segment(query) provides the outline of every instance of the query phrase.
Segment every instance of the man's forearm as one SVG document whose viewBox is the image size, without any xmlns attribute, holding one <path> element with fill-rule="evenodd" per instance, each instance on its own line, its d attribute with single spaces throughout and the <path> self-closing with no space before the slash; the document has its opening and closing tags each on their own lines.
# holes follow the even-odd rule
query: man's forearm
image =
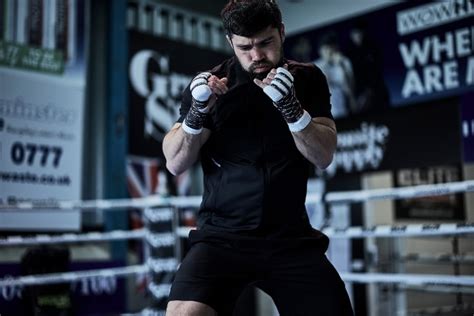
<svg viewBox="0 0 474 316">
<path fill-rule="evenodd" d="M 336 130 L 333 124 L 328 124 L 323 120 L 313 119 L 311 123 L 303 130 L 299 132 L 292 133 L 297 147 L 304 157 L 317 167 L 321 169 L 327 168 L 332 161 L 334 152 L 335 152 L 337 144 L 336 134 Z"/>
<path fill-rule="evenodd" d="M 163 141 L 163 150 L 166 161 L 166 168 L 174 175 L 180 174 L 193 165 L 197 160 L 201 146 L 204 142 L 205 137 L 207 137 L 207 131 L 197 135 L 188 134 L 182 130 L 181 124 L 174 127 L 165 137 Z"/>
</svg>

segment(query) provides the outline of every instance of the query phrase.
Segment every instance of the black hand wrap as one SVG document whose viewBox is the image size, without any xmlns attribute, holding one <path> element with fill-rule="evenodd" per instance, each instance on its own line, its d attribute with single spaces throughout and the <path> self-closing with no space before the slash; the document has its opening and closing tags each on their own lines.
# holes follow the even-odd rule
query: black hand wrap
<svg viewBox="0 0 474 316">
<path fill-rule="evenodd" d="M 207 106 L 209 98 L 212 92 L 207 83 L 208 78 L 212 75 L 206 72 L 205 73 L 201 73 L 196 76 L 191 83 L 190 88 L 191 93 L 192 97 L 192 103 L 190 109 L 187 114 L 183 123 L 182 127 L 186 133 L 197 135 L 201 133 L 204 122 L 207 116 L 208 111 Z"/>
<path fill-rule="evenodd" d="M 286 68 L 279 67 L 275 76 L 269 85 L 264 88 L 263 90 L 272 100 L 276 107 L 281 113 L 288 125 L 291 132 L 298 132 L 304 129 L 311 121 L 311 116 L 305 111 L 296 97 L 294 86 L 294 79 L 290 72 Z"/>
<path fill-rule="evenodd" d="M 277 108 L 281 113 L 283 117 L 287 123 L 293 123 L 299 120 L 303 115 L 304 111 L 300 103 L 297 99 L 294 92 L 294 88 L 292 87 L 289 93 L 284 97 L 278 101 L 274 103 Z"/>
<path fill-rule="evenodd" d="M 192 105 L 186 116 L 185 121 L 185 125 L 188 127 L 193 129 L 197 131 L 201 130 L 204 124 L 204 122 L 207 116 L 207 101 L 205 102 L 200 102 L 196 100 L 193 97 L 192 101 Z"/>
</svg>

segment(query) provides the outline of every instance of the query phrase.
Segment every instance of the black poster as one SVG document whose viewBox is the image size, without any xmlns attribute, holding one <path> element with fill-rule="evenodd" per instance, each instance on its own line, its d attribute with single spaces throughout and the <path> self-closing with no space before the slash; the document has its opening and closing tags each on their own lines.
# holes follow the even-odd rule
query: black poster
<svg viewBox="0 0 474 316">
<path fill-rule="evenodd" d="M 391 109 L 381 113 L 337 120 L 338 140 L 337 150 L 333 162 L 324 172 L 327 177 L 351 173 L 398 169 L 403 168 L 416 168 L 424 166 L 433 166 L 459 164 L 462 159 L 462 147 L 459 103 L 458 99 L 448 99 L 412 107 L 405 107 L 397 109 Z"/>
<path fill-rule="evenodd" d="M 383 110 L 388 107 L 397 107 L 457 96 L 474 90 L 474 56 L 473 52 L 474 32 L 473 24 L 474 4 L 473 0 L 447 0 L 443 1 L 400 1 L 390 6 L 365 14 L 351 17 L 340 21 L 315 28 L 288 37 L 285 44 L 285 50 L 288 57 L 317 64 L 327 76 L 332 94 L 333 114 L 337 119 L 368 111 Z"/>
<path fill-rule="evenodd" d="M 452 194 L 436 196 L 432 196 L 395 200 L 395 217 L 397 220 L 406 219 L 432 220 L 452 220 L 465 221 L 465 215 L 463 194 L 459 193 L 457 194 Z M 394 172 L 395 187 L 402 187 L 448 183 L 462 181 L 461 168 L 458 166 L 438 166 L 428 167 L 422 166 L 418 168 L 399 169 Z"/>
<path fill-rule="evenodd" d="M 228 55 L 197 46 L 131 30 L 129 36 L 129 154 L 136 156 L 155 157 L 162 157 L 162 140 L 165 134 L 177 120 L 179 111 L 182 92 L 196 74 L 210 69 L 230 56 Z"/>
<path fill-rule="evenodd" d="M 462 112 L 462 127 L 463 143 L 464 161 L 470 163 L 474 162 L 474 92 L 464 95 L 461 101 L 462 107 L 461 114 Z"/>
</svg>

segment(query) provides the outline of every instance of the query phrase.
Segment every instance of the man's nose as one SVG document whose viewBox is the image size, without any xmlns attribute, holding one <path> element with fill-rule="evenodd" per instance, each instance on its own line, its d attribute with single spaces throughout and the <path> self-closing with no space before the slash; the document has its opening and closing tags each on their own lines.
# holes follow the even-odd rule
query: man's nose
<svg viewBox="0 0 474 316">
<path fill-rule="evenodd" d="M 264 54 L 262 50 L 256 47 L 253 47 L 251 51 L 251 55 L 252 61 L 259 61 L 263 59 L 264 59 Z"/>
</svg>

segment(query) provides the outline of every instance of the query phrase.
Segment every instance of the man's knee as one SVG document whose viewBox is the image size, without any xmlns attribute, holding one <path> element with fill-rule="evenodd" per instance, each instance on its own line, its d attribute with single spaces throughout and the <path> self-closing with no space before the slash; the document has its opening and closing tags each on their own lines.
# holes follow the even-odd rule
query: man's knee
<svg viewBox="0 0 474 316">
<path fill-rule="evenodd" d="M 216 316 L 217 314 L 214 309 L 207 305 L 199 302 L 191 301 L 170 301 L 167 306 L 166 315 L 169 316 Z"/>
</svg>

